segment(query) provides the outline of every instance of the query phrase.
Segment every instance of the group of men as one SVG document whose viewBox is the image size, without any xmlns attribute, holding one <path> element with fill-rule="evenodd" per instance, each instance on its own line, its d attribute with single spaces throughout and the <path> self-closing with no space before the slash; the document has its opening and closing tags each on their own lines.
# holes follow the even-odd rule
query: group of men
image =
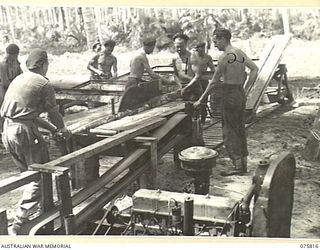
<svg viewBox="0 0 320 250">
<path fill-rule="evenodd" d="M 256 79 L 258 68 L 244 52 L 232 46 L 230 42 L 231 34 L 229 30 L 223 29 L 217 29 L 213 34 L 213 41 L 216 48 L 223 52 L 218 61 L 217 67 L 214 66 L 212 59 L 205 51 L 206 44 L 202 42 L 197 43 L 191 53 L 187 48 L 189 37 L 182 33 L 176 34 L 173 38 L 176 53 L 172 61 L 176 83 L 181 86 L 181 95 L 184 100 L 194 102 L 194 107 L 201 109 L 201 120 L 204 124 L 207 115 L 205 107 L 209 93 L 215 89 L 222 87 L 223 140 L 228 153 L 236 169 L 225 173 L 225 175 L 246 173 L 247 169 L 247 157 L 248 153 L 246 140 L 244 111 L 246 99 L 244 89 L 246 79 L 246 89 L 250 87 Z M 54 90 L 46 76 L 48 68 L 48 57 L 46 51 L 39 49 L 32 50 L 26 62 L 27 72 L 22 73 L 18 60 L 19 48 L 14 43 L 7 47 L 7 55 L 5 59 L 0 65 L 0 94 L 1 114 L 3 126 L 2 140 L 5 147 L 11 155 L 14 162 L 21 171 L 26 171 L 32 163 L 44 163 L 49 161 L 48 149 L 38 127 L 42 127 L 66 138 L 71 135 L 64 123 L 56 102 Z M 109 39 L 103 45 L 95 44 L 96 55 L 89 61 L 88 68 L 92 73 L 92 79 L 110 79 L 117 76 L 117 59 L 112 53 L 116 43 Z M 145 72 L 149 74 L 151 78 L 168 82 L 166 78 L 154 72 L 150 66 L 147 55 L 152 53 L 155 47 L 156 39 L 148 38 L 143 40 L 143 47 L 136 52 L 130 62 L 130 73 L 127 84 L 126 89 L 139 85 Z M 32 182 L 26 189 L 20 202 L 13 227 L 13 233 L 18 233 L 21 226 L 28 218 L 32 209 L 39 205 L 39 182 Z M 210 81 L 204 79 L 203 74 L 208 68 L 215 73 Z M 44 120 L 39 115 L 46 111 L 51 122 Z M 247 80 L 246 68 L 251 69 Z"/>
</svg>

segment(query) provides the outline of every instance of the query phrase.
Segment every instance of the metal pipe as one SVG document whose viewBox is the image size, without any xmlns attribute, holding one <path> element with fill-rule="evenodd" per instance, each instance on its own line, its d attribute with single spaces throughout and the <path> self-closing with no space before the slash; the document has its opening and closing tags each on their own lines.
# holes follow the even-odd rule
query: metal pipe
<svg viewBox="0 0 320 250">
<path fill-rule="evenodd" d="M 74 214 L 69 214 L 65 216 L 64 217 L 64 222 L 66 235 L 74 235 L 75 233 L 75 218 Z"/>
<path fill-rule="evenodd" d="M 184 201 L 184 213 L 183 230 L 183 234 L 186 236 L 194 236 L 193 219 L 193 212 L 194 206 L 193 208 L 194 202 L 194 201 L 192 197 L 186 197 Z"/>
</svg>

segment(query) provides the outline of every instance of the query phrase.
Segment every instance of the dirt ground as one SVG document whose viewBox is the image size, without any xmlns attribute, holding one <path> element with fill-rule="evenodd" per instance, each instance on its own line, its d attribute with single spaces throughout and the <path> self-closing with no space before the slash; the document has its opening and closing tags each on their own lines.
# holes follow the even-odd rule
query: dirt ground
<svg viewBox="0 0 320 250">
<path fill-rule="evenodd" d="M 320 235 L 320 220 L 319 209 L 320 205 L 319 178 L 320 171 L 318 162 L 305 161 L 301 156 L 301 152 L 305 145 L 313 121 L 320 104 L 319 94 L 316 90 L 311 93 L 303 91 L 303 87 L 315 87 L 320 86 L 320 80 L 318 76 L 319 64 L 316 55 L 320 49 L 317 42 L 305 42 L 298 40 L 293 40 L 287 50 L 282 62 L 287 64 L 289 80 L 296 102 L 293 107 L 283 106 L 255 124 L 248 129 L 248 145 L 249 151 L 248 168 L 249 172 L 246 176 L 221 177 L 217 174 L 219 170 L 232 166 L 223 148 L 219 149 L 219 156 L 217 160 L 217 173 L 215 170 L 211 177 L 211 184 L 214 183 L 209 192 L 217 193 L 217 186 L 236 191 L 231 193 L 237 195 L 237 192 L 245 192 L 244 188 L 250 184 L 252 175 L 259 161 L 268 155 L 273 153 L 278 154 L 285 151 L 290 151 L 294 154 L 297 165 L 295 180 L 294 203 L 291 232 L 292 238 L 313 238 L 318 239 Z M 59 57 L 53 56 L 50 63 L 49 75 L 87 74 L 85 67 L 92 53 L 88 52 L 83 54 L 65 54 Z M 166 155 L 160 163 L 158 187 L 173 191 L 182 191 L 182 187 L 191 181 L 182 171 L 174 168 L 171 155 Z M 19 172 L 4 149 L 0 147 L 0 181 Z M 21 188 L 8 194 L 1 196 L 1 208 L 6 208 L 9 219 L 11 223 L 16 204 L 22 192 Z M 151 55 L 150 64 L 167 64 L 168 60 L 168 52 Z M 131 52 L 123 51 L 119 48 L 115 53 L 119 53 L 119 64 L 120 72 L 126 72 L 127 68 L 125 60 Z M 251 44 L 245 43 L 245 46 L 255 47 Z M 51 152 L 55 158 L 58 154 Z M 302 50 L 309 47 L 308 51 Z M 262 47 L 260 42 L 258 47 Z"/>
</svg>

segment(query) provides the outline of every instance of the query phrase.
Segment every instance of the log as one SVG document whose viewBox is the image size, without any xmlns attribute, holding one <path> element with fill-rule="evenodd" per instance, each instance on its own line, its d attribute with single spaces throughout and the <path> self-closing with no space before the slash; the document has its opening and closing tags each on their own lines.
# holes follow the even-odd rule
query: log
<svg viewBox="0 0 320 250">
<path fill-rule="evenodd" d="M 76 86 L 84 83 L 89 81 L 90 80 L 90 76 L 88 71 L 88 75 L 80 75 L 76 74 L 72 75 L 64 75 L 60 76 L 54 75 L 49 75 L 47 76 L 49 80 L 51 85 L 55 88 L 72 88 Z"/>
</svg>

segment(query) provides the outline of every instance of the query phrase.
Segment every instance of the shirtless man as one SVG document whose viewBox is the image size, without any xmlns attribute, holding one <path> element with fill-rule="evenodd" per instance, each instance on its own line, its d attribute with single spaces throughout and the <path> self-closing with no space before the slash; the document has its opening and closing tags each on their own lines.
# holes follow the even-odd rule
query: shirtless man
<svg viewBox="0 0 320 250">
<path fill-rule="evenodd" d="M 194 105 L 199 107 L 201 103 L 205 101 L 212 88 L 216 84 L 221 84 L 220 79 L 222 76 L 224 80 L 222 84 L 222 105 L 223 127 L 223 134 L 224 144 L 229 155 L 235 167 L 234 171 L 220 173 L 225 176 L 229 175 L 247 173 L 247 158 L 248 154 L 245 127 L 245 121 L 244 114 L 246 101 L 245 92 L 243 88 L 246 78 L 246 67 L 250 69 L 249 78 L 245 88 L 249 88 L 255 81 L 257 77 L 258 68 L 254 62 L 241 50 L 232 46 L 230 42 L 231 34 L 229 30 L 225 29 L 216 29 L 213 34 L 213 39 L 215 47 L 224 52 L 219 58 L 218 64 L 216 70 L 205 91 L 200 98 Z"/>
<path fill-rule="evenodd" d="M 109 79 L 112 77 L 117 77 L 117 59 L 112 53 L 114 49 L 116 43 L 112 40 L 107 40 L 104 44 L 102 51 L 100 51 L 90 60 L 88 65 L 87 67 L 91 72 L 91 78 L 94 79 Z M 111 71 L 113 69 L 114 74 L 113 75 Z"/>
<path fill-rule="evenodd" d="M 208 82 L 208 80 L 207 80 L 202 77 L 203 73 L 207 71 L 209 67 L 211 71 L 215 71 L 215 67 L 213 63 L 212 57 L 206 53 L 205 52 L 205 47 L 206 43 L 202 42 L 199 43 L 195 45 L 195 51 L 191 54 L 190 58 L 191 68 L 194 74 L 194 76 L 188 84 L 182 89 L 182 93 L 185 93 L 186 91 L 194 86 L 194 84 L 200 84 L 203 91 L 207 88 Z M 204 124 L 207 115 L 206 106 L 203 105 L 201 108 L 201 123 Z M 204 102 L 207 103 L 207 101 Z"/>
<path fill-rule="evenodd" d="M 130 88 L 132 86 L 138 86 L 139 84 L 142 80 L 143 75 L 145 71 L 149 74 L 151 78 L 156 79 L 160 79 L 163 81 L 167 81 L 162 76 L 154 72 L 151 68 L 148 60 L 147 55 L 151 54 L 155 48 L 156 40 L 152 38 L 147 38 L 143 40 L 143 47 L 138 50 L 133 57 L 130 62 L 130 73 L 126 87 L 126 89 Z"/>
<path fill-rule="evenodd" d="M 173 37 L 174 45 L 176 49 L 176 54 L 172 61 L 175 77 L 176 81 L 180 84 L 182 88 L 181 92 L 182 98 L 186 101 L 194 101 L 198 100 L 201 95 L 203 91 L 199 82 L 197 81 L 190 86 L 186 87 L 191 80 L 193 79 L 194 75 L 191 65 L 191 52 L 187 50 L 187 43 L 189 38 L 186 34 L 178 33 Z"/>
</svg>

